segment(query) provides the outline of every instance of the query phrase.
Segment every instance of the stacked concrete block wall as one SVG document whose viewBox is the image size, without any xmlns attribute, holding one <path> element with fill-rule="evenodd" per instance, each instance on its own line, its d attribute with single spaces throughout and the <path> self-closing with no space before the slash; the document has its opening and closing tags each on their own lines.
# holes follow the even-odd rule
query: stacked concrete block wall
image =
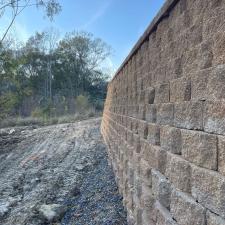
<svg viewBox="0 0 225 225">
<path fill-rule="evenodd" d="M 123 203 L 127 210 L 129 224 L 142 225 L 225 225 L 225 0 L 168 0 L 133 49 L 109 84 L 101 129 L 105 141 L 108 147 L 109 158 L 114 170 L 119 189 L 123 197 Z"/>
</svg>

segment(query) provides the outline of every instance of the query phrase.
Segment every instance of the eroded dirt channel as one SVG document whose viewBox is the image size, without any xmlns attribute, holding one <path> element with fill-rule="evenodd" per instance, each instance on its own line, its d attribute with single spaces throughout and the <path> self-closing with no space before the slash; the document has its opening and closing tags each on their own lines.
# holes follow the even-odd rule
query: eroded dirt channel
<svg viewBox="0 0 225 225">
<path fill-rule="evenodd" d="M 122 205 L 122 199 L 118 192 L 112 169 L 108 166 L 106 149 L 100 134 L 100 119 L 94 119 L 86 121 L 68 124 L 64 124 L 45 127 L 23 127 L 0 129 L 0 225 L 43 225 L 47 224 L 80 225 L 126 225 L 126 213 Z"/>
</svg>

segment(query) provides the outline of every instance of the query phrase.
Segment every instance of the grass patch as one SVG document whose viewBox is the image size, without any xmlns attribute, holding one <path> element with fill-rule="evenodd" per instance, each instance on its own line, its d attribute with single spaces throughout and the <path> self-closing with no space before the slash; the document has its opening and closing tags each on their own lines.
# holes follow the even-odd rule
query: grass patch
<svg viewBox="0 0 225 225">
<path fill-rule="evenodd" d="M 86 110 L 88 111 L 81 113 L 77 113 L 73 115 L 66 115 L 58 117 L 45 118 L 41 117 L 29 117 L 23 118 L 19 117 L 15 118 L 8 118 L 1 121 L 0 122 L 0 128 L 12 127 L 19 126 L 29 126 L 33 125 L 42 126 L 46 126 L 50 125 L 67 123 L 71 123 L 79 121 L 84 120 L 91 118 L 94 118 L 102 116 L 102 112 L 90 110 Z"/>
</svg>

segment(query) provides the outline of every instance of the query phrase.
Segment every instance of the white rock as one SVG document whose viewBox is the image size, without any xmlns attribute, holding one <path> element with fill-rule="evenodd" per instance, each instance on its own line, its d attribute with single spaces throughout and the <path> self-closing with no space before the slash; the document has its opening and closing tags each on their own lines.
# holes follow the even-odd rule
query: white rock
<svg viewBox="0 0 225 225">
<path fill-rule="evenodd" d="M 0 201 L 0 218 L 6 214 L 9 210 L 9 206 L 10 206 L 9 202 L 3 202 L 1 203 Z"/>
<path fill-rule="evenodd" d="M 15 131 L 15 129 L 10 129 L 9 134 L 13 134 Z"/>
<path fill-rule="evenodd" d="M 60 219 L 62 217 L 66 210 L 66 207 L 62 205 L 58 204 L 53 204 L 49 205 L 43 204 L 39 209 L 39 211 L 42 217 L 43 217 L 50 222 L 52 221 L 56 221 Z"/>
</svg>

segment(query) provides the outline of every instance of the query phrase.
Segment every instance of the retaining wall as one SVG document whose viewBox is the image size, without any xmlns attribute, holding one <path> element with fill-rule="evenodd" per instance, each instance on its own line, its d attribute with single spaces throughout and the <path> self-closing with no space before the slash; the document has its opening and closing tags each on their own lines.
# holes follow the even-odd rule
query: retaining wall
<svg viewBox="0 0 225 225">
<path fill-rule="evenodd" d="M 109 158 L 114 170 L 119 188 L 124 198 L 124 204 L 127 209 L 129 224 L 146 225 L 225 225 L 225 0 L 168 0 L 133 49 L 109 84 L 101 130 L 108 147 Z"/>
</svg>

